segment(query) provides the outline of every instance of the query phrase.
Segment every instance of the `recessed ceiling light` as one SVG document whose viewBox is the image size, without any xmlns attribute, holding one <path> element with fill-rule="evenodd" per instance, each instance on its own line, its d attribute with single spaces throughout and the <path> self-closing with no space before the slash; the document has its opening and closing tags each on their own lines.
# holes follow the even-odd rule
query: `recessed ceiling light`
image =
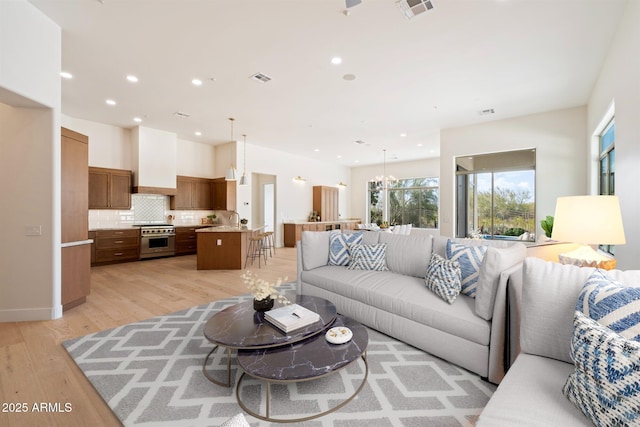
<svg viewBox="0 0 640 427">
<path fill-rule="evenodd" d="M 335 65 L 338 65 L 342 63 L 342 58 L 338 57 L 334 57 L 331 59 L 331 63 Z"/>
<path fill-rule="evenodd" d="M 314 152 L 318 152 L 321 150 L 319 148 L 315 148 L 314 151 Z"/>
<path fill-rule="evenodd" d="M 126 78 L 129 82 L 136 83 L 138 82 L 138 78 L 136 76 L 132 75 L 127 75 Z"/>
<path fill-rule="evenodd" d="M 344 80 L 348 81 L 352 81 L 356 79 L 356 76 L 353 74 L 345 74 L 343 77 Z"/>
<path fill-rule="evenodd" d="M 340 158 L 338 159 L 342 158 L 342 155 L 337 155 L 337 158 Z"/>
<path fill-rule="evenodd" d="M 62 78 L 68 79 L 72 79 L 73 77 L 73 75 L 71 73 L 64 71 L 63 70 L 60 74 Z"/>
<path fill-rule="evenodd" d="M 104 102 L 107 102 L 105 103 L 111 106 L 115 106 L 117 104 L 115 100 L 109 99 L 108 99 Z"/>
<path fill-rule="evenodd" d="M 422 143 L 418 143 L 417 145 L 418 147 L 422 147 L 424 145 Z"/>
<path fill-rule="evenodd" d="M 360 161 L 359 160 L 355 160 L 354 163 L 359 163 Z"/>
<path fill-rule="evenodd" d="M 192 84 L 196 86 L 201 86 L 203 83 L 203 81 L 199 79 L 195 78 L 193 79 L 192 80 Z"/>
<path fill-rule="evenodd" d="M 202 132 L 198 131 L 196 131 L 195 134 L 197 136 L 201 136 L 202 134 Z"/>
<path fill-rule="evenodd" d="M 400 137 L 405 137 L 408 135 L 406 133 L 402 133 L 401 132 Z"/>
<path fill-rule="evenodd" d="M 134 119 L 134 123 L 135 122 L 139 123 L 143 121 L 142 120 L 140 117 L 134 117 L 133 121 Z"/>
</svg>

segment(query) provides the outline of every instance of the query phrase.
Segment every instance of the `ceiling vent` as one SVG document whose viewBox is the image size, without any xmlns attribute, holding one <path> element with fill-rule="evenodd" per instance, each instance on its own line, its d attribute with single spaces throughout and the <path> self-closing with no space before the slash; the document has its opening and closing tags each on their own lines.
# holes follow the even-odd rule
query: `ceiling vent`
<svg viewBox="0 0 640 427">
<path fill-rule="evenodd" d="M 270 77 L 265 74 L 261 73 L 257 73 L 253 75 L 249 77 L 249 78 L 261 83 L 266 83 L 270 81 L 271 79 Z"/>
<path fill-rule="evenodd" d="M 416 16 L 434 8 L 431 0 L 400 0 L 398 3 L 403 13 L 407 19 L 411 19 Z"/>
<path fill-rule="evenodd" d="M 495 114 L 495 110 L 492 108 L 487 108 L 489 109 L 484 109 L 478 112 L 479 115 L 488 115 Z"/>
<path fill-rule="evenodd" d="M 180 118 L 188 118 L 191 116 L 188 114 L 183 112 L 177 111 L 172 115 L 179 117 Z"/>
<path fill-rule="evenodd" d="M 357 140 L 353 142 L 356 144 L 361 145 L 365 144 L 365 142 L 361 140 Z"/>
</svg>

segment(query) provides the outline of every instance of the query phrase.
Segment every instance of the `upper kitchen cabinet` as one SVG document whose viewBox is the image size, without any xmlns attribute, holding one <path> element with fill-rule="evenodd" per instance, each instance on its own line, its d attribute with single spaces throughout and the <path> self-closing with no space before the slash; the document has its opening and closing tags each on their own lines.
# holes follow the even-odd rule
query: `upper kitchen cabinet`
<svg viewBox="0 0 640 427">
<path fill-rule="evenodd" d="M 131 171 L 125 170 L 91 167 L 89 169 L 89 209 L 131 209 L 131 187 L 132 183 L 131 176 Z"/>
<path fill-rule="evenodd" d="M 213 204 L 213 183 L 211 179 L 193 177 L 177 176 L 176 184 L 176 195 L 171 197 L 170 202 L 170 208 L 173 210 L 210 210 L 214 209 Z"/>
<path fill-rule="evenodd" d="M 337 221 L 339 218 L 339 211 L 338 207 L 339 201 L 339 193 L 338 188 L 325 186 L 313 186 L 313 210 L 317 212 L 320 216 L 322 221 Z"/>
<path fill-rule="evenodd" d="M 221 210 L 236 211 L 236 181 L 227 181 L 223 178 L 218 178 L 214 180 L 213 193 L 213 210 Z"/>
</svg>

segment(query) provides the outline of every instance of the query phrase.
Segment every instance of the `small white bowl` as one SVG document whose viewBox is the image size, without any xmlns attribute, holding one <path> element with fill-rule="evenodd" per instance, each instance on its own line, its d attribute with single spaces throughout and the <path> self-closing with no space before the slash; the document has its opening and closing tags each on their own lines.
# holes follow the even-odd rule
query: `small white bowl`
<svg viewBox="0 0 640 427">
<path fill-rule="evenodd" d="M 342 327 L 334 327 L 330 329 L 326 332 L 325 337 L 328 342 L 332 344 L 340 344 L 345 343 L 352 339 L 353 335 L 352 331 L 348 328 L 340 326 Z"/>
</svg>

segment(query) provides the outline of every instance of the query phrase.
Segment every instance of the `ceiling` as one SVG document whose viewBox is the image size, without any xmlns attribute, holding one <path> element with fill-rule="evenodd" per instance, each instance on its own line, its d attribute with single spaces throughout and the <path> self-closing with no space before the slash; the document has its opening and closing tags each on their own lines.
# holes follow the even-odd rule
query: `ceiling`
<svg viewBox="0 0 640 427">
<path fill-rule="evenodd" d="M 126 128 L 137 126 L 134 117 L 142 118 L 140 125 L 177 133 L 179 138 L 219 145 L 232 139 L 229 117 L 235 117 L 234 139 L 254 144 L 348 166 L 382 163 L 382 149 L 387 149 L 387 161 L 402 161 L 439 156 L 439 130 L 586 104 L 625 6 L 625 0 L 431 0 L 436 8 L 407 20 L 395 0 L 366 0 L 346 13 L 343 0 L 29 0 L 62 27 L 62 68 L 74 76 L 62 81 L 62 111 L 65 115 Z M 265 84 L 249 77 L 260 72 L 272 79 Z M 127 74 L 138 76 L 138 83 L 126 81 Z M 342 57 L 341 65 L 331 64 L 332 57 Z M 200 87 L 192 85 L 194 77 L 204 81 Z M 115 106 L 106 105 L 107 98 L 117 101 Z M 187 113 L 189 118 L 177 117 L 175 112 Z M 494 114 L 479 114 L 493 108 Z"/>
</svg>

